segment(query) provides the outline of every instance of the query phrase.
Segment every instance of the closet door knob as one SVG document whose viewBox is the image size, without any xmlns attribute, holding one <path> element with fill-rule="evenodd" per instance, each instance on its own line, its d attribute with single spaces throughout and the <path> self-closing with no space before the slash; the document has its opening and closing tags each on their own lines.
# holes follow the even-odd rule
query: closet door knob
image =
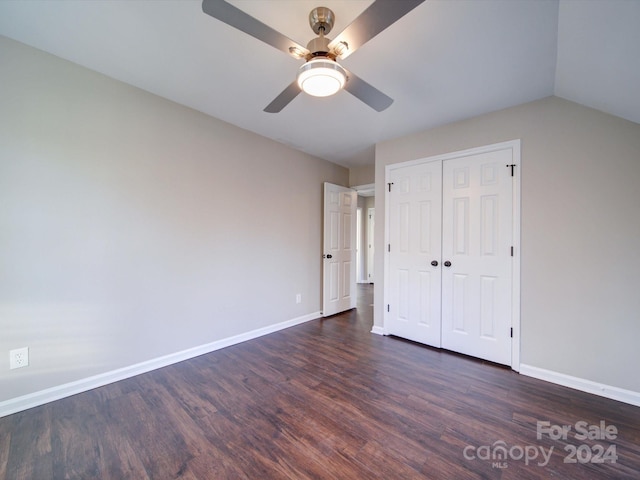
<svg viewBox="0 0 640 480">
<path fill-rule="evenodd" d="M 438 261 L 434 260 L 431 263 L 431 265 L 435 267 L 438 266 Z"/>
<path fill-rule="evenodd" d="M 452 265 L 450 261 L 445 261 L 444 264 L 445 267 L 450 267 Z"/>
</svg>

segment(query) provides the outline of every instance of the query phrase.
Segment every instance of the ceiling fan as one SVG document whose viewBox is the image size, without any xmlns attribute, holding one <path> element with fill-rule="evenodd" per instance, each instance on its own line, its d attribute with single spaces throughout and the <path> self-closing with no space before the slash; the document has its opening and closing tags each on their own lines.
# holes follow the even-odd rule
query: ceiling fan
<svg viewBox="0 0 640 480">
<path fill-rule="evenodd" d="M 317 36 L 304 47 L 224 0 L 203 0 L 202 8 L 203 12 L 298 59 L 304 59 L 305 63 L 299 68 L 296 79 L 279 94 L 263 111 L 270 113 L 278 113 L 302 91 L 315 96 L 328 96 L 344 89 L 378 112 L 385 110 L 393 103 L 392 99 L 371 85 L 341 66 L 336 60 L 346 58 L 364 44 L 426 0 L 376 0 L 334 39 L 330 40 L 325 37 L 331 30 L 335 21 L 335 15 L 329 8 L 323 7 L 314 8 L 309 15 L 309 22 L 312 30 Z"/>
</svg>

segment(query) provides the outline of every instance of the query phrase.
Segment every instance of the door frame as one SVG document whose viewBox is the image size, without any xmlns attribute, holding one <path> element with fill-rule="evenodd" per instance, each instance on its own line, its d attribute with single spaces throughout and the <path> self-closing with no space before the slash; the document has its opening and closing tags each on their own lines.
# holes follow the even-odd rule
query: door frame
<svg viewBox="0 0 640 480">
<path fill-rule="evenodd" d="M 521 325 L 520 309 L 521 297 L 520 270 L 521 264 L 521 139 L 509 141 L 412 160 L 385 166 L 385 196 L 384 241 L 385 245 L 389 245 L 390 239 L 389 223 L 390 203 L 388 185 L 391 171 L 402 168 L 429 162 L 440 162 L 457 158 L 508 149 L 512 149 L 512 160 L 515 167 L 513 171 L 513 196 L 512 200 L 513 220 L 513 243 L 512 296 L 511 320 L 513 330 L 511 356 L 511 368 L 515 371 L 520 371 Z M 389 257 L 388 248 L 384 248 L 384 269 L 383 273 L 384 283 L 384 310 L 382 334 L 389 335 L 384 325 L 388 317 L 387 306 L 390 298 Z"/>
</svg>

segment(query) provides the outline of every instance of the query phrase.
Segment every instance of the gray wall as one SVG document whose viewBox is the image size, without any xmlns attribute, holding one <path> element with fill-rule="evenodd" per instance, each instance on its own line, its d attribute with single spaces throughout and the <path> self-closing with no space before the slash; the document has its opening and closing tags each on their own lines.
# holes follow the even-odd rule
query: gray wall
<svg viewBox="0 0 640 480">
<path fill-rule="evenodd" d="M 522 139 L 521 322 L 521 363 L 640 393 L 640 375 L 636 372 L 640 361 L 638 342 L 640 335 L 640 125 L 555 97 L 545 99 L 379 144 L 376 150 L 376 240 L 378 246 L 384 243 L 385 165 L 516 139 Z M 383 277 L 378 273 L 375 288 L 375 324 L 383 327 Z M 382 273 L 384 266 L 383 250 L 377 248 L 376 271 Z"/>
<path fill-rule="evenodd" d="M 321 309 L 321 253 L 322 181 L 348 185 L 347 170 L 7 39 L 0 36 L 0 360 L 0 401 L 6 400 L 317 312 Z M 8 350 L 29 346 L 31 366 L 9 371 Z M 296 293 L 302 293 L 302 304 L 295 304 Z"/>
<path fill-rule="evenodd" d="M 375 182 L 375 166 L 373 164 L 364 166 L 355 167 L 349 168 L 349 185 L 353 187 L 372 184 Z"/>
</svg>

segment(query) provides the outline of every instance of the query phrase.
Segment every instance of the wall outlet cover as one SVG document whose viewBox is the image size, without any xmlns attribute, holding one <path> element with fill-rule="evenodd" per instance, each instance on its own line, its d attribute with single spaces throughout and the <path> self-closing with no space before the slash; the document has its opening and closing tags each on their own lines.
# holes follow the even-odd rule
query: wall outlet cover
<svg viewBox="0 0 640 480">
<path fill-rule="evenodd" d="M 28 347 L 24 347 L 18 349 L 10 350 L 9 354 L 10 364 L 10 369 L 15 369 L 25 367 L 29 365 L 29 356 Z"/>
</svg>

